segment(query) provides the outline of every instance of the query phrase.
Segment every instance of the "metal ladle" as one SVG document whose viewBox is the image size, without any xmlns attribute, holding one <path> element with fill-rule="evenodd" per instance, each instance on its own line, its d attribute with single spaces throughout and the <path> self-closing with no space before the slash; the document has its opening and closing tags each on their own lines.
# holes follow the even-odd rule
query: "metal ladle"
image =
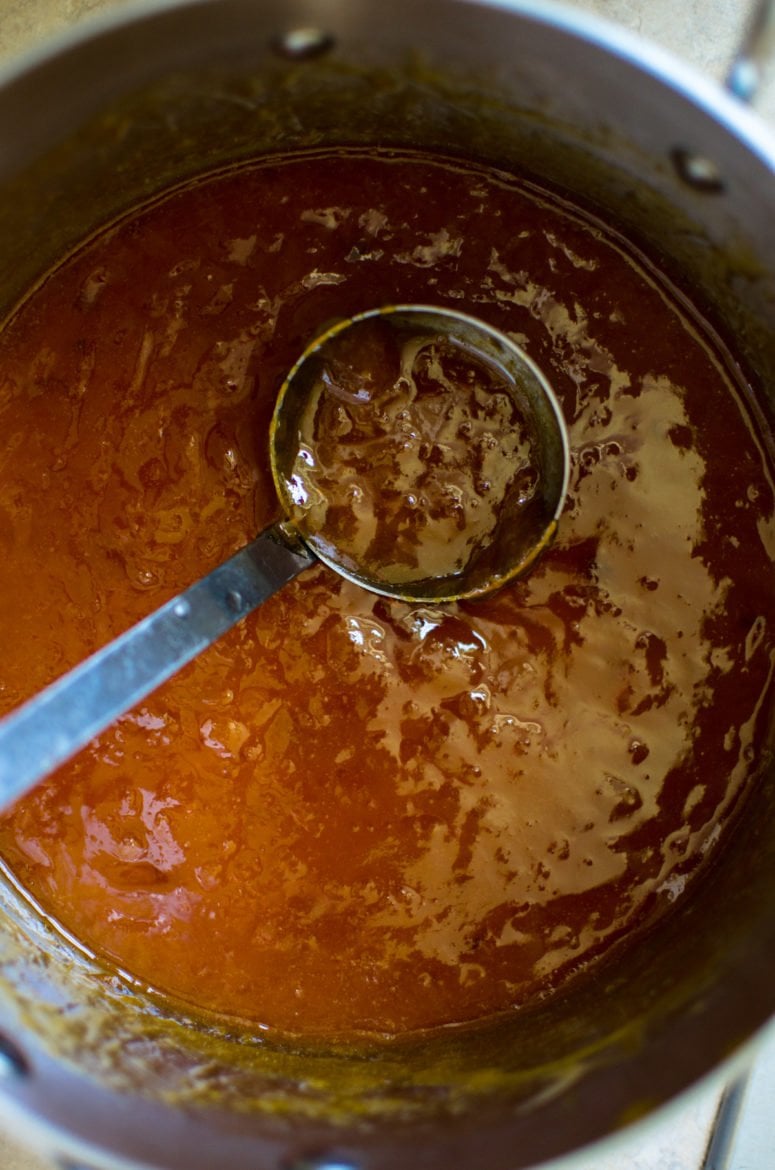
<svg viewBox="0 0 775 1170">
<path fill-rule="evenodd" d="M 419 305 L 398 305 L 375 310 L 341 321 L 317 337 L 294 365 L 281 388 L 270 429 L 270 454 L 275 486 L 287 516 L 264 531 L 239 552 L 0 721 L 0 808 L 21 796 L 293 578 L 320 560 L 369 590 L 415 602 L 442 602 L 482 596 L 525 572 L 553 539 L 567 489 L 569 462 L 568 442 L 560 408 L 546 379 L 522 350 L 498 331 L 462 313 Z M 358 331 L 373 329 L 375 322 L 394 330 L 403 344 L 408 337 L 427 345 L 435 341 L 456 348 L 498 374 L 499 388 L 508 388 L 520 417 L 529 424 L 533 440 L 531 458 L 537 472 L 535 490 L 527 506 L 519 493 L 505 493 L 491 538 L 474 548 L 466 564 L 435 574 L 402 572 L 398 581 L 391 571 L 341 555 L 325 529 L 313 530 L 294 490 L 294 471 L 306 412 L 325 379 L 326 364 L 342 343 L 359 342 Z"/>
</svg>

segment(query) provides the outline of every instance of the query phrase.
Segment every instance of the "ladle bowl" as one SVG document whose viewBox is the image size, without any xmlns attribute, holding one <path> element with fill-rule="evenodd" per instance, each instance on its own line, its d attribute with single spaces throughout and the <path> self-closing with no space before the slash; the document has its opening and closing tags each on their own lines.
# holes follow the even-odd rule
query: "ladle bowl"
<svg viewBox="0 0 775 1170">
<path fill-rule="evenodd" d="M 554 538 L 567 491 L 569 468 L 568 441 L 561 409 L 543 373 L 521 348 L 501 332 L 467 314 L 425 305 L 394 305 L 371 310 L 333 324 L 308 346 L 287 376 L 278 397 L 270 432 L 270 453 L 275 486 L 283 508 L 305 545 L 334 570 L 372 591 L 416 602 L 444 602 L 486 595 L 527 571 Z M 434 527 L 440 530 L 440 548 L 432 559 L 420 556 L 396 567 L 390 548 L 379 565 L 356 540 L 354 556 L 331 531 L 330 509 L 323 508 L 319 519 L 303 485 L 312 445 L 328 440 L 334 463 L 326 491 L 342 493 L 343 451 L 354 432 L 348 490 L 372 489 L 364 508 L 369 522 L 386 494 L 409 496 L 412 505 L 385 522 L 390 546 L 400 540 L 410 511 L 420 514 L 411 534 L 420 546 L 433 543 Z M 490 523 L 482 539 L 465 542 L 463 556 L 455 558 L 454 529 L 471 528 L 486 502 Z M 312 414 L 328 401 L 329 419 L 317 425 L 337 429 L 337 434 L 311 436 Z M 376 390 L 372 384 L 376 347 L 382 365 L 395 363 L 395 371 Z M 427 374 L 440 351 L 453 366 L 450 383 L 441 369 Z M 518 452 L 507 440 L 521 422 L 528 432 Z M 491 448 L 490 481 L 474 464 Z M 330 384 L 344 364 L 351 384 L 345 389 Z M 521 461 L 531 464 L 528 490 L 512 482 L 529 469 L 516 466 Z M 511 414 L 509 419 L 494 417 L 496 401 Z"/>
</svg>

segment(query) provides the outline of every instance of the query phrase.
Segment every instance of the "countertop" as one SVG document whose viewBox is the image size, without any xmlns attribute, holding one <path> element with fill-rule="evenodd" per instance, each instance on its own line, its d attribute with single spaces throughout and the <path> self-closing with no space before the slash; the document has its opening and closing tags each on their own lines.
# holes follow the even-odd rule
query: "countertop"
<svg viewBox="0 0 775 1170">
<path fill-rule="evenodd" d="M 713 1079 L 681 1101 L 645 1129 L 575 1162 L 573 1170 L 764 1170 L 772 1161 L 772 1149 L 756 1151 L 757 1131 L 751 1117 L 760 1102 L 769 1122 L 775 1091 L 775 1035 L 770 1035 L 744 1093 L 732 1087 L 725 1112 L 733 1123 L 741 1103 L 746 1121 L 731 1137 L 728 1147 L 709 1159 L 705 1148 L 725 1090 L 723 1083 Z M 662 45 L 717 80 L 725 76 L 755 0 L 635 0 L 571 0 L 576 6 L 622 25 Z M 110 9 L 130 9 L 135 0 L 0 0 L 0 62 L 21 53 L 42 39 Z M 52 1165 L 27 1149 L 28 1134 L 0 1129 L 0 1170 L 52 1170 Z M 759 113 L 775 128 L 775 43 L 755 105 Z"/>
</svg>

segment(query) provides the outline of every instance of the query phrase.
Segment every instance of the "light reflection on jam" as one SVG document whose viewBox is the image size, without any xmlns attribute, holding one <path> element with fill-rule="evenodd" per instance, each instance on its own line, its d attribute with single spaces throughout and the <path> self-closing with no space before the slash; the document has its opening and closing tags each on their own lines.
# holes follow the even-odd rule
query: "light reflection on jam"
<svg viewBox="0 0 775 1170">
<path fill-rule="evenodd" d="M 574 450 L 570 492 L 559 540 L 530 577 L 483 601 L 429 608 L 375 598 L 318 567 L 294 583 L 17 806 L 0 824 L 0 849 L 19 879 L 68 930 L 139 978 L 202 1007 L 309 1034 L 403 1030 L 476 1018 L 545 995 L 683 893 L 749 784 L 770 695 L 773 615 L 773 490 L 764 459 L 715 351 L 667 291 L 599 228 L 541 195 L 476 170 L 416 159 L 338 155 L 284 162 L 215 178 L 173 196 L 91 244 L 36 291 L 0 339 L 0 625 L 2 705 L 6 710 L 226 557 L 275 516 L 265 448 L 268 419 L 283 375 L 324 322 L 389 301 L 437 303 L 470 311 L 515 337 L 549 376 L 563 402 Z"/>
</svg>

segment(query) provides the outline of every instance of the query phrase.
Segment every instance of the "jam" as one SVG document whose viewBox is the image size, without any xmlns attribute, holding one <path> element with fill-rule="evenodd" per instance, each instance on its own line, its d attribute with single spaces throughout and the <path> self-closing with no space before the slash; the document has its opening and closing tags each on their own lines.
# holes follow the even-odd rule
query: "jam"
<svg viewBox="0 0 775 1170">
<path fill-rule="evenodd" d="M 446 159 L 352 151 L 297 155 L 214 175 L 149 205 L 90 240 L 32 291 L 0 333 L 0 647 L 0 705 L 7 711 L 237 550 L 279 515 L 269 468 L 268 423 L 284 374 L 325 323 L 388 303 L 431 303 L 467 311 L 512 336 L 545 373 L 562 403 L 573 451 L 569 491 L 556 542 L 529 576 L 484 599 L 430 607 L 373 595 L 321 566 L 312 567 L 6 813 L 0 821 L 0 853 L 7 868 L 49 916 L 117 972 L 194 1007 L 279 1031 L 326 1037 L 405 1033 L 515 1011 L 609 961 L 703 878 L 756 779 L 756 762 L 772 698 L 774 592 L 773 478 L 734 365 L 708 327 L 641 255 L 593 218 L 519 180 Z M 400 555 L 415 545 L 409 527 Z"/>
</svg>

